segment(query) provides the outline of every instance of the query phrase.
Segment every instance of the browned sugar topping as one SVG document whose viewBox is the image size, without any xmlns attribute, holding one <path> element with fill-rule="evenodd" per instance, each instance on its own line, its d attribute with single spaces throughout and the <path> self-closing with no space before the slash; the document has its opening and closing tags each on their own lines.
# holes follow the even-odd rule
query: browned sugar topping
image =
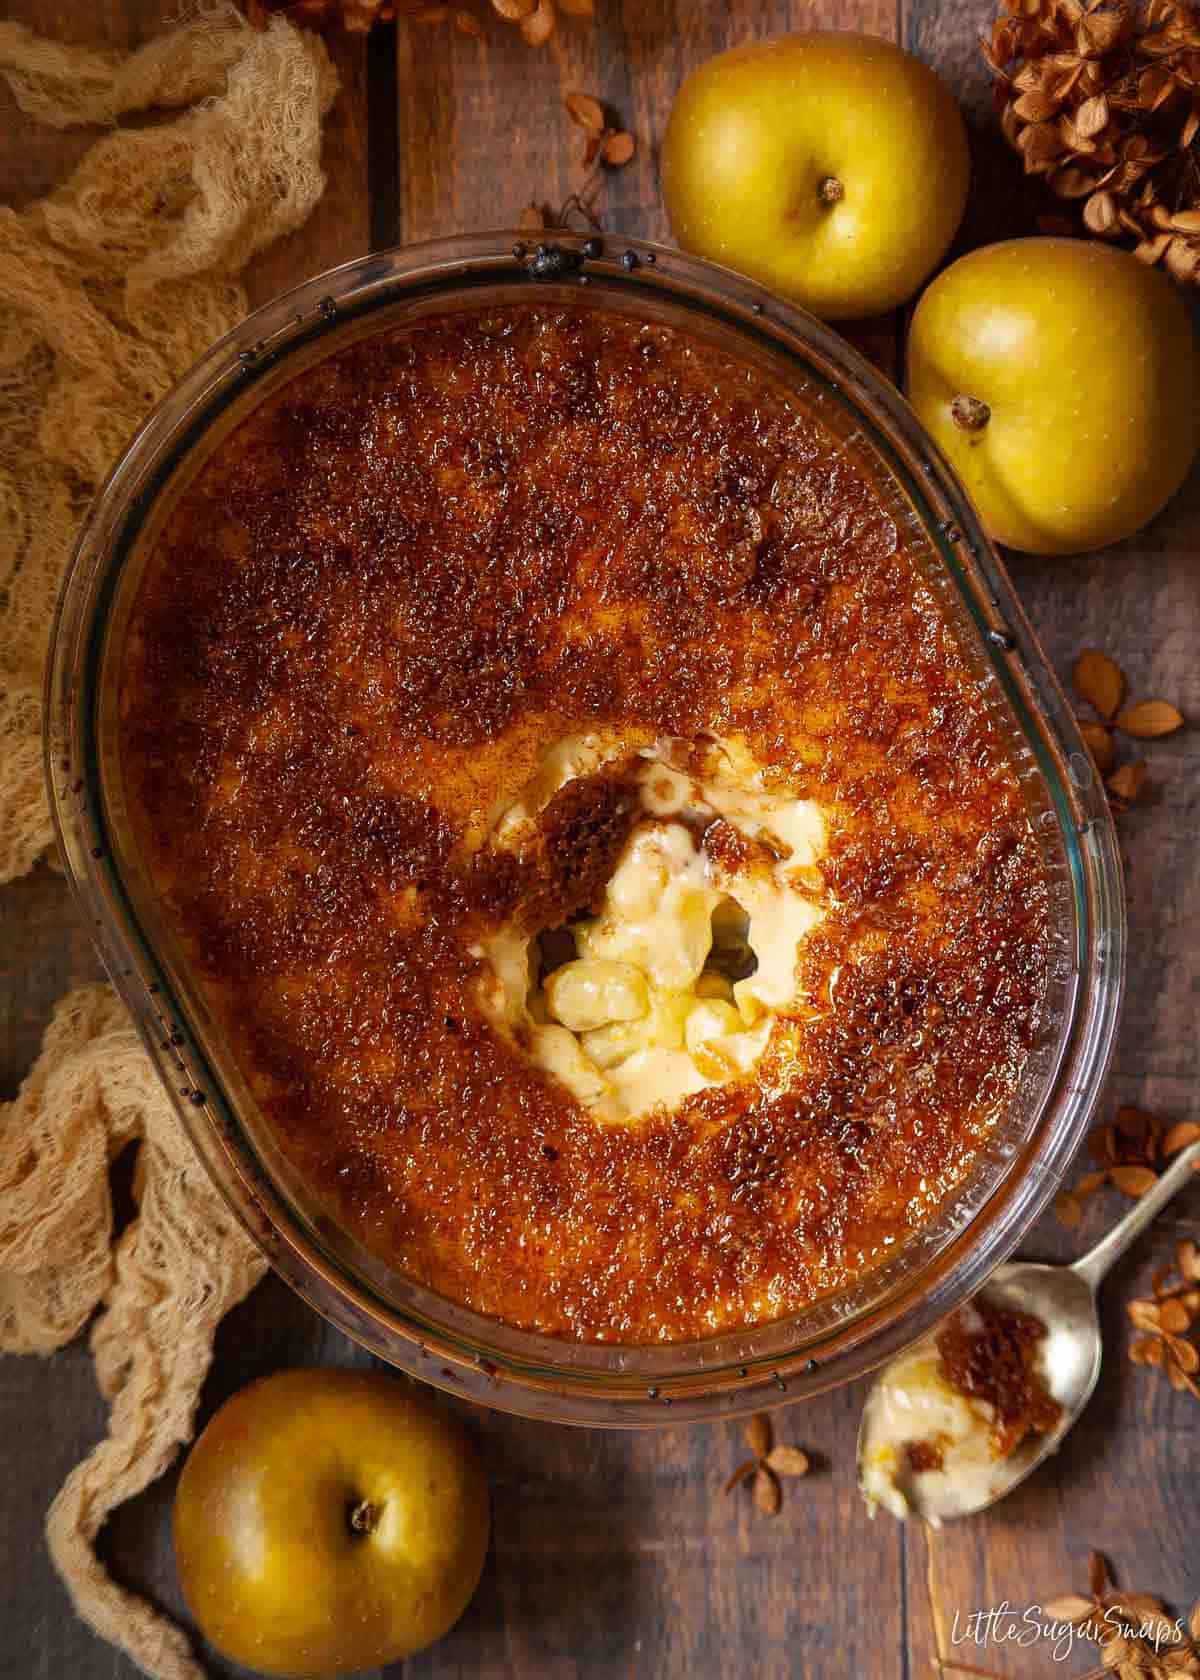
<svg viewBox="0 0 1200 1680">
<path fill-rule="evenodd" d="M 1013 1095 L 1037 1027 L 1045 984 L 1047 924 L 1044 871 L 1000 728 L 925 582 L 916 540 L 891 512 L 866 463 L 836 441 L 805 400 L 694 338 L 596 310 L 525 307 L 435 318 L 345 349 L 272 396 L 223 443 L 173 513 L 145 574 L 130 636 L 122 696 L 122 760 L 140 846 L 248 1081 L 288 1155 L 335 1217 L 394 1265 L 480 1310 L 563 1337 L 676 1340 L 787 1314 L 857 1278 L 930 1220 Z M 566 733 L 613 727 L 631 751 L 659 736 L 740 736 L 783 785 L 827 810 L 829 915 L 801 950 L 802 1066 L 759 1063 L 774 1083 L 725 1084 L 626 1127 L 602 1127 L 483 1020 L 472 940 L 531 899 L 548 919 L 592 901 L 629 821 L 620 779 L 552 806 L 534 876 L 482 841 L 487 813 L 511 800 L 536 770 L 539 751 Z"/>
<path fill-rule="evenodd" d="M 1048 1433 L 1057 1425 L 1062 1409 L 1050 1394 L 1037 1368 L 1038 1351 L 1047 1327 L 1034 1315 L 997 1306 L 980 1297 L 971 1303 L 969 1323 L 959 1312 L 937 1336 L 940 1374 L 964 1395 L 989 1403 L 996 1411 L 991 1444 L 996 1457 L 1009 1456 L 1027 1436 Z"/>
</svg>

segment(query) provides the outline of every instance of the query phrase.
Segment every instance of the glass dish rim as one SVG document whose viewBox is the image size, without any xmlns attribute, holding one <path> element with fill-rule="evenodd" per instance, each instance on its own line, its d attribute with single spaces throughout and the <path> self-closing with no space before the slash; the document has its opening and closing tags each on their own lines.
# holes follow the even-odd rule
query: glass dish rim
<svg viewBox="0 0 1200 1680">
<path fill-rule="evenodd" d="M 57 838 L 70 883 L 103 960 L 135 1018 L 178 1114 L 234 1212 L 292 1287 L 347 1333 L 410 1374 L 491 1406 L 564 1422 L 643 1427 L 759 1409 L 851 1380 L 919 1337 L 1006 1259 L 1056 1189 L 1094 1108 L 1112 1052 L 1124 964 L 1124 901 L 1112 817 L 1070 711 L 962 486 L 897 391 L 831 328 L 730 271 L 645 241 L 563 233 L 536 248 L 518 233 L 501 231 L 374 253 L 310 280 L 262 306 L 205 354 L 157 406 L 130 444 L 89 510 L 60 596 L 46 673 L 46 775 Z M 863 415 L 886 454 L 904 453 L 902 480 L 918 476 L 927 505 L 940 511 L 936 537 L 947 575 L 977 627 L 981 649 L 1039 759 L 1070 866 L 1079 970 L 1069 1043 L 1026 1144 L 1024 1170 L 1012 1163 L 964 1228 L 905 1286 L 829 1334 L 792 1352 L 707 1367 L 703 1353 L 733 1340 L 731 1333 L 701 1343 L 576 1345 L 501 1326 L 428 1291 L 430 1316 L 400 1314 L 318 1245 L 267 1172 L 141 934 L 105 846 L 92 717 L 96 612 L 164 476 L 223 404 L 301 345 L 399 298 L 485 285 L 498 279 L 531 285 L 648 288 L 686 308 L 714 315 L 740 334 L 767 336 L 773 349 L 818 356 L 842 398 Z M 580 1370 L 580 1346 L 604 1355 L 605 1370 Z M 448 1334 L 446 1318 L 468 1324 Z"/>
</svg>

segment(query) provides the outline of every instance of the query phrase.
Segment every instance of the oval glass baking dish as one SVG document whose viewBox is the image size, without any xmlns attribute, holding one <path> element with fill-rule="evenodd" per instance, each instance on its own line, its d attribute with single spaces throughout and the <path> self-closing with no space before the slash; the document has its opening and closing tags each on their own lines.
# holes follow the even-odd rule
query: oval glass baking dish
<svg viewBox="0 0 1200 1680">
<path fill-rule="evenodd" d="M 634 1427 L 750 1411 L 850 1380 L 908 1344 L 976 1288 L 1008 1256 L 1055 1190 L 1089 1121 L 1111 1053 L 1122 981 L 1125 929 L 1118 851 L 1105 797 L 1066 704 L 966 496 L 902 399 L 851 347 L 820 323 L 729 272 L 647 243 L 566 235 L 536 250 L 497 233 L 372 255 L 316 279 L 264 307 L 214 347 L 160 404 L 125 453 L 90 511 L 58 607 L 48 672 L 46 770 L 57 832 L 74 892 L 113 980 L 131 1009 L 184 1125 L 233 1208 L 283 1277 L 333 1322 L 381 1357 L 427 1381 L 493 1406 L 564 1422 Z M 388 1267 L 332 1222 L 287 1163 L 238 1071 L 137 858 L 121 786 L 115 699 L 125 627 L 142 568 L 168 509 L 218 443 L 268 394 L 344 345 L 432 312 L 537 299 L 610 310 L 680 327 L 794 383 L 846 447 L 868 457 L 894 511 L 924 535 L 929 583 L 1013 745 L 1012 758 L 1043 853 L 1052 902 L 1053 946 L 1042 1026 L 1015 1100 L 933 1222 L 906 1241 L 892 1259 L 794 1317 L 693 1342 L 640 1345 L 562 1341 L 515 1329 L 471 1311 Z"/>
</svg>

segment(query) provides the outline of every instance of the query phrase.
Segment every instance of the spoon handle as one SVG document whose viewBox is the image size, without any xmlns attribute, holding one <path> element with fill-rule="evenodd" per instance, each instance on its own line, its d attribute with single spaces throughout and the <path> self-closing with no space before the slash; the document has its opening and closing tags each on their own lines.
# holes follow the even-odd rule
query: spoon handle
<svg viewBox="0 0 1200 1680">
<path fill-rule="evenodd" d="M 1200 1162 L 1200 1140 L 1185 1148 L 1155 1185 L 1140 1198 L 1135 1205 L 1100 1242 L 1070 1267 L 1073 1272 L 1085 1280 L 1094 1291 L 1117 1259 L 1154 1218 L 1159 1211 L 1193 1176 L 1193 1165 Z"/>
</svg>

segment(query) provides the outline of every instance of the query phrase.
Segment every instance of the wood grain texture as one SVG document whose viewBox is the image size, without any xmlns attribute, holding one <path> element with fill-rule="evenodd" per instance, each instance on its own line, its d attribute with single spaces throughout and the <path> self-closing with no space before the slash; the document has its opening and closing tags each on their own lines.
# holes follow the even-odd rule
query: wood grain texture
<svg viewBox="0 0 1200 1680">
<path fill-rule="evenodd" d="M 955 1618 L 1008 1601 L 1018 1610 L 1083 1581 L 1089 1544 L 1108 1551 L 1125 1583 L 1190 1602 L 1200 1587 L 1194 1551 L 1200 1470 L 1200 1417 L 1191 1401 L 1123 1362 L 1123 1301 L 1200 1219 L 1200 1183 L 1118 1271 L 1105 1294 L 1109 1359 L 1098 1398 L 1059 1459 L 1002 1509 L 931 1538 L 865 1517 L 853 1485 L 853 1448 L 864 1384 L 774 1415 L 779 1436 L 805 1446 L 818 1468 L 788 1489 L 777 1520 L 757 1516 L 744 1489 L 722 1499 L 719 1485 L 745 1452 L 736 1424 L 635 1435 L 571 1432 L 460 1407 L 482 1448 L 493 1491 L 495 1536 L 480 1592 L 459 1626 L 436 1648 L 388 1671 L 389 1680 L 606 1680 L 617 1674 L 656 1680 L 884 1680 L 932 1674 L 938 1653 L 1020 1680 L 1077 1675 L 1092 1663 L 1090 1648 L 1058 1663 L 1044 1648 L 950 1646 Z M 985 0 L 820 0 L 598 0 L 594 25 L 567 18 L 546 50 L 531 53 L 510 29 L 491 22 L 486 41 L 403 26 L 371 42 L 369 91 L 361 43 L 337 48 L 347 88 L 326 145 L 332 188 L 310 226 L 266 259 L 253 287 L 258 298 L 366 247 L 507 224 L 531 198 L 554 206 L 582 185 L 582 137 L 561 112 L 562 95 L 574 87 L 599 95 L 640 142 L 634 165 L 604 177 L 598 207 L 613 232 L 667 238 L 658 192 L 656 147 L 677 81 L 709 52 L 754 35 L 829 23 L 901 38 L 944 72 L 969 103 L 978 174 L 963 245 L 1030 228 L 1032 198 L 991 130 L 973 39 L 990 14 Z M 1198 996 L 1197 743 L 1192 731 L 1149 746 L 1150 793 L 1125 821 L 1131 920 L 1130 988 L 1112 1094 L 1178 1119 L 1195 1110 Z M 0 1446 L 8 1476 L 0 1534 L 0 1676 L 7 1680 L 133 1680 L 133 1668 L 96 1643 L 72 1617 L 39 1543 L 41 1513 L 62 1477 L 104 1426 L 85 1351 L 77 1345 L 49 1363 L 7 1362 L 0 1377 Z M 1012 562 L 1018 588 L 1061 676 L 1082 644 L 1105 646 L 1123 662 L 1137 694 L 1160 693 L 1200 716 L 1195 650 L 1200 622 L 1193 554 L 1200 528 L 1200 483 L 1197 479 L 1139 539 L 1096 558 Z M 28 1062 L 54 995 L 92 964 L 60 880 L 46 872 L 0 895 L 0 1056 L 9 1091 Z M 202 1415 L 251 1378 L 292 1363 L 371 1363 L 271 1279 L 222 1326 Z M 180 1614 L 168 1539 L 172 1475 L 112 1519 L 103 1548 L 117 1574 Z M 8 12 L 75 38 L 126 40 L 153 26 L 172 1 L 22 0 Z M 78 141 L 27 133 L 0 107 L 0 196 L 40 193 L 68 162 Z M 1072 1237 L 1045 1221 L 1025 1249 L 1046 1259 L 1078 1252 L 1116 1210 L 1108 1201 Z M 887 322 L 863 335 L 883 360 L 895 339 Z M 391 126 L 394 89 L 395 171 L 377 149 Z M 243 1675 L 212 1658 L 214 1677 Z"/>
</svg>

